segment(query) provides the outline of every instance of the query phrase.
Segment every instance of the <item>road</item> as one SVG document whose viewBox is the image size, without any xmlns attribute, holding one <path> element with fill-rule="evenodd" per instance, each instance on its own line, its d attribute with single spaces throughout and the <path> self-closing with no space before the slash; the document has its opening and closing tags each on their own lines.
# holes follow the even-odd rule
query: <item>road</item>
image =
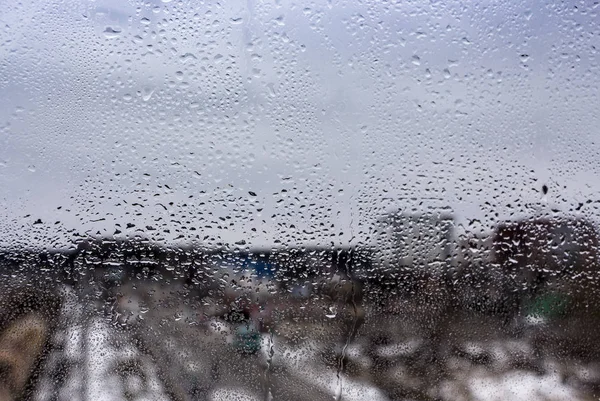
<svg viewBox="0 0 600 401">
<path fill-rule="evenodd" d="M 347 306 L 311 301 L 295 303 L 281 299 L 272 313 L 280 317 L 259 335 L 260 347 L 257 353 L 244 354 L 235 345 L 237 329 L 247 323 L 226 321 L 218 312 L 219 300 L 194 296 L 179 287 L 178 282 L 142 281 L 127 283 L 108 292 L 90 288 L 80 292 L 65 286 L 62 290 L 64 297 L 59 327 L 54 336 L 54 350 L 47 361 L 35 394 L 36 400 L 252 400 L 479 400 L 592 400 L 600 374 L 600 363 L 573 358 L 562 358 L 540 350 L 535 344 L 536 332 L 547 332 L 543 322 L 528 322 L 517 335 L 513 328 L 508 329 L 497 319 L 463 315 L 444 320 L 417 305 L 403 305 L 419 313 L 391 313 L 366 305 L 364 321 L 359 326 Z"/>
</svg>

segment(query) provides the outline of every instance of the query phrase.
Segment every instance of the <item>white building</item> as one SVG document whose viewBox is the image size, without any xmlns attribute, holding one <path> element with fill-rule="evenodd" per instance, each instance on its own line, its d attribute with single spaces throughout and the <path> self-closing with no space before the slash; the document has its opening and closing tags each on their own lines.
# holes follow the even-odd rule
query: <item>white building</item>
<svg viewBox="0 0 600 401">
<path fill-rule="evenodd" d="M 443 271 L 451 262 L 455 247 L 454 222 L 453 214 L 449 208 L 425 208 L 417 213 L 398 211 L 390 213 L 378 219 L 376 235 L 374 265 L 385 270 L 404 267 L 425 268 L 431 271 Z"/>
</svg>

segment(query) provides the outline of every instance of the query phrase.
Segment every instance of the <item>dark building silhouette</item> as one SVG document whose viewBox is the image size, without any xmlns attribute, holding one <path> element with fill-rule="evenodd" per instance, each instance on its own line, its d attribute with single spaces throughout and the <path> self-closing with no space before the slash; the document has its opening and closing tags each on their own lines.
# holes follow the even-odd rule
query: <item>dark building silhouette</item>
<svg viewBox="0 0 600 401">
<path fill-rule="evenodd" d="M 552 218 L 533 218 L 502 223 L 493 232 L 493 262 L 500 268 L 504 275 L 507 298 L 510 302 L 521 305 L 524 300 L 535 298 L 540 292 L 553 291 L 572 296 L 586 285 L 585 279 L 597 270 L 598 262 L 597 258 L 599 240 L 597 232 L 592 223 L 582 218 L 568 217 L 556 217 Z"/>
</svg>

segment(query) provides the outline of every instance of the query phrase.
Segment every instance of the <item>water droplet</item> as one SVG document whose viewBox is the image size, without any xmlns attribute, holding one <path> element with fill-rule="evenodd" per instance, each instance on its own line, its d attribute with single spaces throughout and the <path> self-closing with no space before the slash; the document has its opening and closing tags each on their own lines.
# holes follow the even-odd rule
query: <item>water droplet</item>
<svg viewBox="0 0 600 401">
<path fill-rule="evenodd" d="M 121 28 L 117 27 L 106 27 L 104 31 L 103 32 L 105 37 L 111 39 L 111 38 L 115 38 L 120 36 L 122 31 Z"/>
<path fill-rule="evenodd" d="M 192 60 L 196 60 L 197 58 L 194 54 L 190 53 L 185 53 L 184 55 L 180 56 L 180 61 L 185 64 L 186 63 Z"/>
<path fill-rule="evenodd" d="M 420 65 L 421 63 L 420 57 L 417 55 L 413 55 L 412 58 L 412 63 L 415 65 Z"/>
<path fill-rule="evenodd" d="M 154 93 L 154 89 L 150 88 L 145 88 L 143 92 L 142 97 L 143 101 L 149 101 L 153 94 Z"/>
</svg>

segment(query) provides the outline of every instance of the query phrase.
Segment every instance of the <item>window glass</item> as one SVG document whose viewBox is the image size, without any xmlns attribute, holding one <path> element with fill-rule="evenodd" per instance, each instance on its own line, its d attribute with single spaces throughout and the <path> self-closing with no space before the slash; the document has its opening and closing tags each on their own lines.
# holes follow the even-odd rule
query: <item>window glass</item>
<svg viewBox="0 0 600 401">
<path fill-rule="evenodd" d="M 598 246 L 600 184 L 598 120 L 600 7 L 595 2 L 311 1 L 35 0 L 1 5 L 0 21 L 0 400 L 134 399 L 223 400 L 590 400 L 600 397 Z"/>
</svg>

